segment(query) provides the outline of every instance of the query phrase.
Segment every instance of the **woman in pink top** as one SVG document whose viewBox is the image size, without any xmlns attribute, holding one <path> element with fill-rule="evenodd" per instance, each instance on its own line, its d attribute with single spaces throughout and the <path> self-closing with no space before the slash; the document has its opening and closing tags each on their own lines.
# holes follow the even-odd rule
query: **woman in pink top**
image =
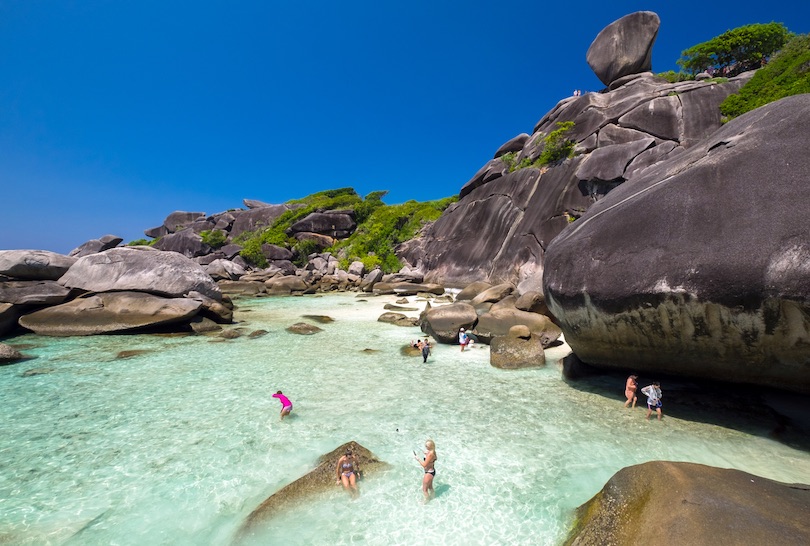
<svg viewBox="0 0 810 546">
<path fill-rule="evenodd" d="M 290 400 L 279 390 L 276 394 L 272 395 L 273 398 L 278 398 L 282 405 L 281 414 L 281 421 L 285 416 L 289 415 L 292 410 L 292 404 Z"/>
</svg>

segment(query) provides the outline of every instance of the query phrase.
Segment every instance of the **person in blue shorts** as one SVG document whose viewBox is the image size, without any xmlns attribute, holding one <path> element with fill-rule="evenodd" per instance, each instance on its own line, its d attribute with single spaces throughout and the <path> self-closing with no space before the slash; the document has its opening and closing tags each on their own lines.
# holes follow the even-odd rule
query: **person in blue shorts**
<svg viewBox="0 0 810 546">
<path fill-rule="evenodd" d="M 642 393 L 646 395 L 648 399 L 647 401 L 648 409 L 646 419 L 649 419 L 654 410 L 657 414 L 658 421 L 662 419 L 662 392 L 659 381 L 642 388 Z"/>
</svg>

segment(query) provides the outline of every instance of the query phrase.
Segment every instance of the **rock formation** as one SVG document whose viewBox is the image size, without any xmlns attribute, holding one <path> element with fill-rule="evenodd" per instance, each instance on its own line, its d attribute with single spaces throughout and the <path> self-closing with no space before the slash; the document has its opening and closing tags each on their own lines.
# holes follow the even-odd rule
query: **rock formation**
<svg viewBox="0 0 810 546">
<path fill-rule="evenodd" d="M 551 243 L 546 254 L 545 293 L 548 305 L 579 358 L 594 365 L 679 374 L 780 387 L 810 393 L 810 275 L 810 231 L 803 220 L 805 182 L 810 178 L 810 158 L 806 146 L 810 115 L 810 95 L 796 95 L 765 106 L 729 122 L 718 132 L 675 158 L 657 164 L 601 199 Z"/>
<path fill-rule="evenodd" d="M 345 453 L 346 449 L 351 449 L 360 469 L 361 483 L 366 479 L 369 474 L 374 474 L 386 469 L 389 465 L 377 459 L 375 455 L 358 443 L 351 441 L 320 457 L 316 468 L 278 491 L 269 497 L 249 515 L 237 533 L 234 543 L 238 544 L 261 532 L 260 525 L 282 510 L 296 507 L 306 500 L 336 489 L 335 482 L 335 467 L 340 457 Z"/>
<path fill-rule="evenodd" d="M 586 60 L 599 79 L 607 86 L 623 77 L 651 70 L 652 50 L 660 25 L 660 19 L 656 13 L 644 11 L 627 15 L 605 27 L 596 37 L 587 51 Z"/>
<path fill-rule="evenodd" d="M 628 180 L 637 178 L 658 162 L 677 156 L 722 126 L 718 106 L 726 96 L 738 90 L 752 75 L 747 73 L 723 83 L 689 81 L 671 84 L 645 73 L 631 76 L 613 90 L 564 99 L 538 122 L 530 138 L 525 140 L 523 148 L 506 161 L 503 155 L 487 163 L 460 191 L 460 199 L 418 237 L 401 245 L 398 254 L 425 274 L 425 281 L 460 287 L 478 281 L 515 284 L 519 293 L 541 290 L 545 250 L 552 239 L 602 197 Z M 535 161 L 542 151 L 544 138 L 558 127 L 558 122 L 575 122 L 567 137 L 576 143 L 575 156 L 558 164 L 521 168 L 516 167 Z"/>
<path fill-rule="evenodd" d="M 784 484 L 736 470 L 715 468 L 697 464 L 655 461 L 625 468 L 616 473 L 596 496 L 578 509 L 576 527 L 565 544 L 573 546 L 631 545 L 660 543 L 705 546 L 720 544 L 810 544 L 810 485 Z"/>
<path fill-rule="evenodd" d="M 201 306 L 201 302 L 186 298 L 166 298 L 145 293 L 123 291 L 97 294 L 79 298 L 63 304 L 49 307 L 23 316 L 19 321 L 21 326 L 41 335 L 62 336 L 91 335 L 127 331 L 186 321 L 197 315 Z"/>
<path fill-rule="evenodd" d="M 506 335 L 494 337 L 491 341 L 490 348 L 490 364 L 495 367 L 505 369 L 514 369 L 530 367 L 540 367 L 545 365 L 544 347 L 540 339 L 533 335 L 528 326 L 522 325 L 516 325 L 511 327 Z"/>
</svg>

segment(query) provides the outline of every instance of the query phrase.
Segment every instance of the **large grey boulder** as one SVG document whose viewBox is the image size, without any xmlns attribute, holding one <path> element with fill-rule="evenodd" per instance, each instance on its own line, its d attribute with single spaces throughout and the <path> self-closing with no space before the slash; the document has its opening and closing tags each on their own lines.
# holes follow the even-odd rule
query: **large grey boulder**
<svg viewBox="0 0 810 546">
<path fill-rule="evenodd" d="M 483 343 L 489 343 L 497 336 L 507 335 L 511 328 L 518 325 L 526 326 L 532 334 L 533 338 L 544 347 L 548 347 L 558 340 L 562 330 L 547 317 L 539 314 L 523 311 L 513 307 L 505 306 L 499 306 L 479 315 L 475 329 L 475 333 Z"/>
<path fill-rule="evenodd" d="M 67 303 L 50 307 L 22 316 L 19 320 L 20 325 L 41 335 L 58 336 L 71 336 L 92 335 L 127 331 L 186 321 L 197 314 L 201 307 L 201 302 L 185 298 L 166 298 L 147 293 L 122 291 L 98 294 L 82 297 Z"/>
<path fill-rule="evenodd" d="M 78 259 L 46 250 L 0 250 L 0 275 L 23 280 L 58 280 Z"/>
<path fill-rule="evenodd" d="M 0 281 L 0 303 L 7 303 L 19 305 L 53 305 L 63 303 L 68 297 L 70 293 L 70 289 L 65 287 L 54 281 Z"/>
<path fill-rule="evenodd" d="M 586 60 L 598 78 L 607 86 L 622 77 L 651 70 L 652 49 L 660 26 L 660 20 L 657 14 L 647 11 L 640 11 L 623 17 L 604 28 L 593 41 L 586 54 Z"/>
<path fill-rule="evenodd" d="M 516 163 L 537 158 L 542 150 L 545 136 L 557 129 L 560 122 L 575 122 L 567 136 L 576 143 L 577 155 L 559 164 L 542 168 L 523 168 L 509 173 L 502 164 L 494 168 L 493 162 L 502 163 L 500 159 L 489 161 L 485 174 L 479 173 L 461 189 L 459 201 L 448 207 L 438 220 L 424 228 L 419 236 L 399 246 L 396 254 L 425 274 L 425 281 L 460 288 L 478 280 L 496 284 L 507 282 L 515 284 L 520 292 L 541 291 L 546 247 L 572 220 L 579 217 L 595 203 L 628 180 L 638 178 L 657 163 L 674 158 L 721 126 L 718 106 L 728 94 L 738 91 L 752 75 L 743 74 L 724 83 L 694 82 L 667 83 L 646 72 L 609 91 L 563 99 L 537 123 L 531 136 L 513 159 Z M 673 136 L 675 140 L 665 140 L 643 129 Z M 677 133 L 664 131 L 660 127 L 678 127 Z M 622 125 L 621 118 L 634 127 Z"/>
<path fill-rule="evenodd" d="M 810 204 L 805 197 L 810 165 L 807 143 L 810 138 L 810 94 L 784 98 L 732 120 L 708 139 L 613 190 L 558 236 L 547 248 L 544 283 L 547 302 L 575 353 L 586 363 L 603 367 L 629 368 L 648 373 L 668 373 L 777 387 L 810 393 L 810 283 L 810 230 L 801 219 L 810 214 Z"/>
<path fill-rule="evenodd" d="M 112 235 L 105 235 L 97 239 L 90 240 L 84 243 L 70 252 L 69 256 L 78 258 L 90 254 L 104 251 L 117 246 L 123 242 L 123 238 Z"/>
<path fill-rule="evenodd" d="M 129 290 L 148 292 L 163 296 L 176 297 L 183 296 L 194 290 L 216 300 L 221 300 L 221 292 L 216 284 L 200 265 L 178 253 L 120 247 L 80 258 L 73 265 L 58 281 L 63 286 L 94 292 Z"/>
<path fill-rule="evenodd" d="M 676 544 L 700 546 L 723 544 L 751 545 L 768 544 L 798 545 L 810 543 L 810 485 L 781 483 L 737 470 L 711 467 L 698 464 L 682 462 L 653 461 L 624 468 L 615 474 L 598 494 L 577 509 L 576 525 L 565 543 L 574 546 L 601 546 L 607 544 L 619 546 L 643 544 Z"/>
<path fill-rule="evenodd" d="M 193 230 L 194 229 L 190 227 L 174 233 L 171 233 L 159 239 L 152 247 L 158 250 L 176 252 L 190 258 L 206 255 L 211 252 L 211 248 L 208 244 L 204 243 L 200 235 Z"/>
<path fill-rule="evenodd" d="M 451 344 L 458 343 L 458 334 L 460 328 L 470 329 L 476 324 L 478 317 L 474 307 L 468 303 L 462 302 L 457 302 L 452 304 L 428 308 L 420 316 L 421 323 L 420 327 L 422 331 L 435 339 L 439 343 Z"/>
<path fill-rule="evenodd" d="M 517 369 L 533 367 L 541 367 L 545 365 L 544 347 L 540 339 L 532 335 L 528 327 L 521 325 L 511 327 L 506 335 L 494 337 L 490 344 L 490 364 L 494 367 L 505 369 Z"/>
<path fill-rule="evenodd" d="M 327 235 L 333 238 L 344 238 L 349 236 L 356 228 L 356 223 L 354 217 L 354 211 L 347 210 L 345 211 L 335 211 L 313 212 L 292 225 L 287 231 L 289 235 L 293 236 L 297 233 L 314 233 L 322 235 Z"/>
<path fill-rule="evenodd" d="M 275 205 L 263 206 L 245 211 L 233 211 L 232 213 L 235 217 L 230 232 L 230 237 L 233 238 L 247 231 L 254 231 L 262 227 L 268 227 L 285 212 L 304 205 L 284 205 Z"/>
<path fill-rule="evenodd" d="M 267 280 L 264 284 L 267 293 L 271 295 L 289 295 L 297 293 L 302 293 L 310 287 L 302 278 L 295 276 L 284 276 L 282 277 L 275 277 Z"/>
<path fill-rule="evenodd" d="M 246 274 L 246 270 L 242 267 L 229 260 L 218 259 L 205 266 L 205 271 L 215 280 L 237 280 L 241 277 Z"/>
</svg>

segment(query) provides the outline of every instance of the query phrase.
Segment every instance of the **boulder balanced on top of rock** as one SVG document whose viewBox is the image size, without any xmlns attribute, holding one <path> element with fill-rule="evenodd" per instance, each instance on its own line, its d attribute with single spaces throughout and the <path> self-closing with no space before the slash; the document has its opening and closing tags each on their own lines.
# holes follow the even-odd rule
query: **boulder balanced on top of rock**
<svg viewBox="0 0 810 546">
<path fill-rule="evenodd" d="M 597 76 L 606 86 L 625 76 L 650 71 L 652 50 L 660 25 L 660 20 L 657 14 L 647 11 L 641 11 L 623 17 L 604 28 L 593 41 L 586 55 L 586 60 Z"/>
</svg>

